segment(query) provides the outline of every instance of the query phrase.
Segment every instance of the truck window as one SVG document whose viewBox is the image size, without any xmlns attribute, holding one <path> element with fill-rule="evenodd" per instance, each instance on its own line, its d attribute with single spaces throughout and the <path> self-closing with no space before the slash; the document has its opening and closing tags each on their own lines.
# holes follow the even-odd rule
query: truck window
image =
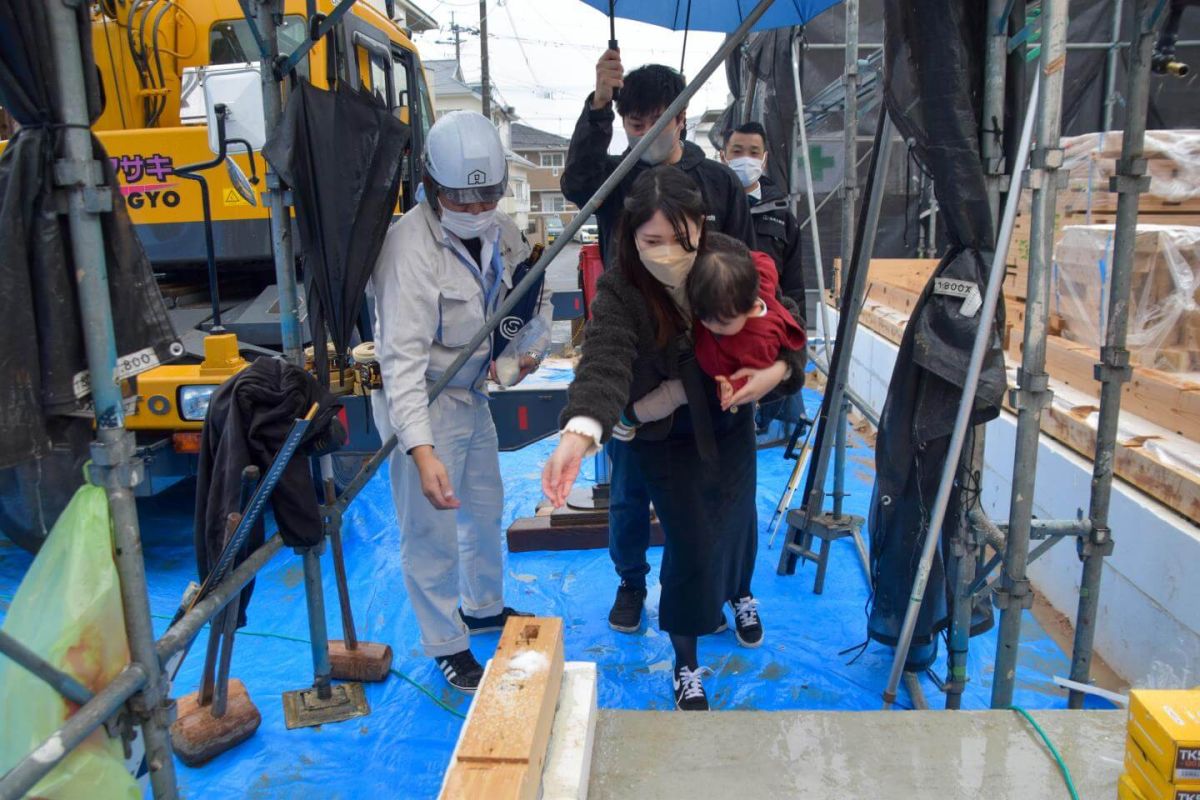
<svg viewBox="0 0 1200 800">
<path fill-rule="evenodd" d="M 360 32 L 355 32 L 352 37 L 354 44 L 354 54 L 358 69 L 361 87 L 371 92 L 391 110 L 397 109 L 396 92 L 387 48 Z"/>
<path fill-rule="evenodd" d="M 260 60 L 259 51 L 248 21 L 243 18 L 217 21 L 211 26 L 209 37 L 209 63 L 214 64 L 226 64 L 256 62 Z M 298 15 L 286 15 L 277 29 L 280 54 L 287 56 L 307 40 L 307 30 L 304 18 Z M 309 60 L 307 56 L 297 66 L 297 72 L 304 78 L 309 78 Z"/>
</svg>

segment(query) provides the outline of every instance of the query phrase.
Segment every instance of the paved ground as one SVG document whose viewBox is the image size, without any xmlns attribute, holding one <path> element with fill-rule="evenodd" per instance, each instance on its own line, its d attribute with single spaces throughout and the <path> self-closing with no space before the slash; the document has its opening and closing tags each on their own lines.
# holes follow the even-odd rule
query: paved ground
<svg viewBox="0 0 1200 800">
<path fill-rule="evenodd" d="M 588 796 L 597 799 L 637 797 L 725 798 L 854 798 L 926 800 L 1058 798 L 1068 796 L 1063 775 L 1027 720 L 1010 711 L 752 712 L 669 713 L 602 709 L 599 714 Z M 1121 769 L 1126 715 L 1123 711 L 1059 711 L 1034 711 L 1034 716 L 1061 752 L 1081 798 L 1114 798 Z"/>
</svg>

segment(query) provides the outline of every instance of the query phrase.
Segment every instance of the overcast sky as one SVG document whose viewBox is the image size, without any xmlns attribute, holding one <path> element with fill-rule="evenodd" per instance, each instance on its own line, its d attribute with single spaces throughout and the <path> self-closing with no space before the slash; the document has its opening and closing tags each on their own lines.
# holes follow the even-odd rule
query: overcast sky
<svg viewBox="0 0 1200 800">
<path fill-rule="evenodd" d="M 608 45 L 609 29 L 607 16 L 578 0 L 488 0 L 489 60 L 491 78 L 501 96 L 526 124 L 569 137 L 586 97 L 594 87 L 594 65 Z M 679 68 L 683 45 L 684 33 L 618 18 L 616 31 L 626 71 L 645 63 L 663 63 Z M 458 24 L 476 28 L 480 25 L 478 0 L 417 0 L 418 5 L 437 20 L 443 30 L 417 35 L 416 42 L 424 59 L 455 57 L 450 30 L 451 13 Z M 691 32 L 688 36 L 684 75 L 693 76 L 722 43 L 722 34 Z M 688 114 L 695 117 L 707 108 L 724 108 L 728 91 L 723 67 L 719 67 L 690 105 Z M 464 33 L 461 55 L 462 69 L 468 81 L 478 81 L 480 74 L 480 37 Z M 618 126 L 613 149 L 623 149 L 625 139 Z"/>
</svg>

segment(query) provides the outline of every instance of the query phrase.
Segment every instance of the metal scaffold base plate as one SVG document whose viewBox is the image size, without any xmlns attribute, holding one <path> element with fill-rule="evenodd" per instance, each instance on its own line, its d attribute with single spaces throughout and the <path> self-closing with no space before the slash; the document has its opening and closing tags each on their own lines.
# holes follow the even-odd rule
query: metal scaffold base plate
<svg viewBox="0 0 1200 800">
<path fill-rule="evenodd" d="M 327 699 L 320 698 L 316 687 L 283 693 L 283 702 L 286 727 L 290 730 L 301 727 L 309 727 L 338 722 L 370 714 L 362 683 L 344 683 L 331 686 L 331 696 Z"/>
<path fill-rule="evenodd" d="M 261 722 L 261 716 L 241 680 L 229 679 L 226 711 L 222 717 L 213 717 L 211 705 L 200 706 L 197 691 L 178 699 L 178 717 L 170 728 L 172 748 L 183 763 L 191 767 L 200 766 L 248 739 L 256 732 Z"/>
</svg>

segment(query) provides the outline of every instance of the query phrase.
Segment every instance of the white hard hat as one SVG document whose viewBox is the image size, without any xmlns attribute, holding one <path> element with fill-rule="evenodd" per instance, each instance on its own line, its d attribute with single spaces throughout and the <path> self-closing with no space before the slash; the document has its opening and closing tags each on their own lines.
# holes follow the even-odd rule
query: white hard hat
<svg viewBox="0 0 1200 800">
<path fill-rule="evenodd" d="M 504 196 L 507 187 L 508 169 L 502 142 L 494 125 L 483 115 L 470 111 L 454 111 L 441 116 L 430 129 L 427 136 L 425 159 L 425 172 L 451 200 L 457 203 L 496 202 Z"/>
</svg>

